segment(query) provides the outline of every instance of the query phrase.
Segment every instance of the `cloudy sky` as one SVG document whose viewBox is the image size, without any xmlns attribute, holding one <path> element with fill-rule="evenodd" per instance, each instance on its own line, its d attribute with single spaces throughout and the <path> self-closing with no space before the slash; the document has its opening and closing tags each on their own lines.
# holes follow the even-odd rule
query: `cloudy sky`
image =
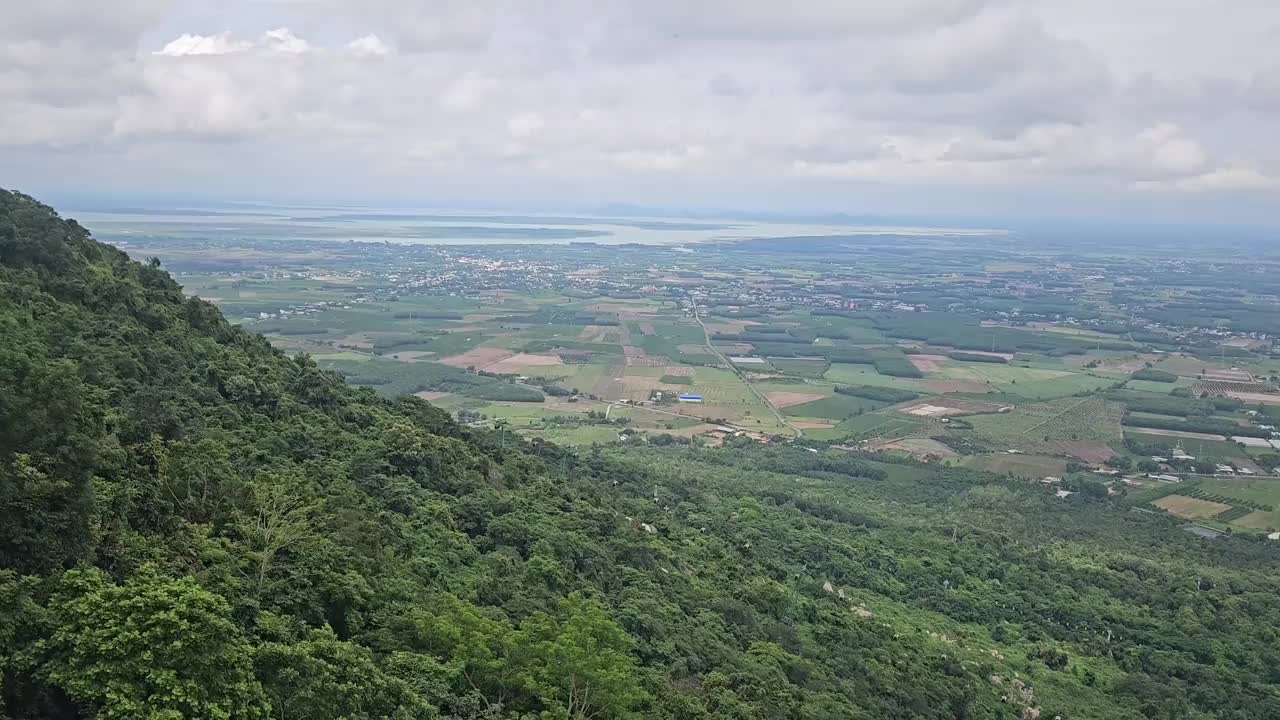
<svg viewBox="0 0 1280 720">
<path fill-rule="evenodd" d="M 44 0 L 7 3 L 0 29 L 0 185 L 40 192 L 174 192 L 226 197 L 308 198 L 448 206 L 570 207 L 615 202 L 677 207 L 1154 218 L 1280 223 L 1280 2 L 1273 0 L 476 0 Z"/>
</svg>

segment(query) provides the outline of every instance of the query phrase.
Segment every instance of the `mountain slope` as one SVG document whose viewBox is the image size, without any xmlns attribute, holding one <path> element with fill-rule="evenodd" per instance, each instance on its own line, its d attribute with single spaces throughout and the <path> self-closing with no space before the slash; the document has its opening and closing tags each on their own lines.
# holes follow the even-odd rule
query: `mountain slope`
<svg viewBox="0 0 1280 720">
<path fill-rule="evenodd" d="M 0 711 L 12 718 L 781 718 L 1280 717 L 1276 560 L 1273 548 L 1241 539 L 1209 547 L 1157 518 L 1139 517 L 1104 502 L 1065 504 L 989 475 L 750 445 L 721 451 L 615 448 L 577 455 L 552 445 L 505 442 L 462 427 L 418 398 L 386 401 L 227 323 L 209 303 L 187 298 L 156 262 L 136 263 L 27 196 L 0 191 Z"/>
</svg>

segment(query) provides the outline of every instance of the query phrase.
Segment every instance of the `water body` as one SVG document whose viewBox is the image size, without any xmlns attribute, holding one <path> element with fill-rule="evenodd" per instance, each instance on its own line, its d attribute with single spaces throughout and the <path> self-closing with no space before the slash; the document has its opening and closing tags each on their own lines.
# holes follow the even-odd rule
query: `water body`
<svg viewBox="0 0 1280 720">
<path fill-rule="evenodd" d="M 66 212 L 101 239 L 109 241 L 161 238 L 346 241 L 454 245 L 594 242 L 607 245 L 618 244 L 672 245 L 781 237 L 848 236 L 854 234 L 920 236 L 986 236 L 999 232 L 980 229 L 804 224 L 729 220 L 696 221 L 668 218 L 619 218 L 588 216 L 460 212 L 416 209 L 395 210 L 254 205 L 232 210 L 212 208 L 118 208 Z"/>
</svg>

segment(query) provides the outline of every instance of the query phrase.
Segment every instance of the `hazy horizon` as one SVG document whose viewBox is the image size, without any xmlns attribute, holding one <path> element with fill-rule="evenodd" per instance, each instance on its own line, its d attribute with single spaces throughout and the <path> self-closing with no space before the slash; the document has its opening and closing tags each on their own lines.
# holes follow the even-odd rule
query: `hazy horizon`
<svg viewBox="0 0 1280 720">
<path fill-rule="evenodd" d="M 510 3 L 233 0 L 219 4 L 146 0 L 123 6 L 63 3 L 12 7 L 0 35 L 7 80 L 0 84 L 0 184 L 38 195 L 174 193 L 214 197 L 334 199 L 364 206 L 488 207 L 558 210 L 622 204 L 679 210 L 993 219 L 1280 225 L 1280 148 L 1270 141 L 1280 108 L 1280 9 L 1265 0 L 1241 0 L 1227 12 L 1198 0 L 1057 3 L 1046 0 L 908 0 L 900 3 L 804 1 L 781 13 L 768 3 L 557 2 L 531 7 Z"/>
</svg>

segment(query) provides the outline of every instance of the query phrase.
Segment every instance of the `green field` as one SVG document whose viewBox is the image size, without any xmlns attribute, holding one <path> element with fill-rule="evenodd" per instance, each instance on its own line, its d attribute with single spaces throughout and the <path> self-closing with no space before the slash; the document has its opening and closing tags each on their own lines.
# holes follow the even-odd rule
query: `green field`
<svg viewBox="0 0 1280 720">
<path fill-rule="evenodd" d="M 1016 406 L 1011 412 L 971 416 L 965 419 L 972 425 L 975 438 L 999 449 L 1013 449 L 1026 450 L 1042 448 L 1046 443 L 1063 442 L 1091 442 L 1107 444 L 1123 439 L 1120 421 L 1123 408 L 1119 404 L 1097 398 L 1064 398 L 1055 400 Z"/>
<path fill-rule="evenodd" d="M 902 378 L 880 374 L 872 365 L 865 364 L 834 363 L 824 375 L 825 379 L 840 384 L 869 385 L 918 390 L 922 387 L 920 380 L 909 378 Z"/>
<path fill-rule="evenodd" d="M 1066 460 L 1057 457 L 1029 454 L 1016 454 L 998 453 L 994 454 L 972 456 L 961 461 L 965 466 L 1000 474 L 1009 473 L 1030 479 L 1038 479 L 1048 476 L 1061 476 L 1065 472 Z"/>
<path fill-rule="evenodd" d="M 768 359 L 772 366 L 781 372 L 809 377 L 821 377 L 829 366 L 828 362 L 824 359 L 794 358 L 776 358 L 772 357 Z"/>
<path fill-rule="evenodd" d="M 1133 428 L 1125 428 L 1125 436 L 1146 443 L 1171 448 L 1181 445 L 1186 452 L 1198 458 L 1219 458 L 1223 459 L 1240 458 L 1248 458 L 1248 453 L 1236 443 L 1230 441 L 1175 437 L 1142 432 Z"/>
<path fill-rule="evenodd" d="M 606 443 L 615 442 L 618 438 L 619 429 L 611 426 L 580 426 L 572 428 L 532 429 L 522 431 L 522 434 L 531 437 L 538 437 L 561 444 L 571 446 L 589 445 L 595 443 Z"/>
<path fill-rule="evenodd" d="M 857 412 L 868 412 L 884 407 L 887 403 L 880 402 L 858 397 L 836 394 L 823 399 L 784 408 L 782 412 L 787 416 L 805 418 L 841 420 Z"/>
<path fill-rule="evenodd" d="M 856 416 L 838 424 L 836 429 L 844 431 L 856 437 L 864 438 L 875 437 L 900 437 L 914 433 L 926 427 L 926 423 L 897 413 L 889 414 L 869 413 Z"/>
<path fill-rule="evenodd" d="M 1167 395 L 1175 388 L 1188 386 L 1194 383 L 1193 379 L 1180 377 L 1178 382 L 1168 383 L 1146 380 L 1138 380 L 1130 379 L 1125 383 L 1124 388 L 1131 390 L 1155 393 Z"/>
</svg>

